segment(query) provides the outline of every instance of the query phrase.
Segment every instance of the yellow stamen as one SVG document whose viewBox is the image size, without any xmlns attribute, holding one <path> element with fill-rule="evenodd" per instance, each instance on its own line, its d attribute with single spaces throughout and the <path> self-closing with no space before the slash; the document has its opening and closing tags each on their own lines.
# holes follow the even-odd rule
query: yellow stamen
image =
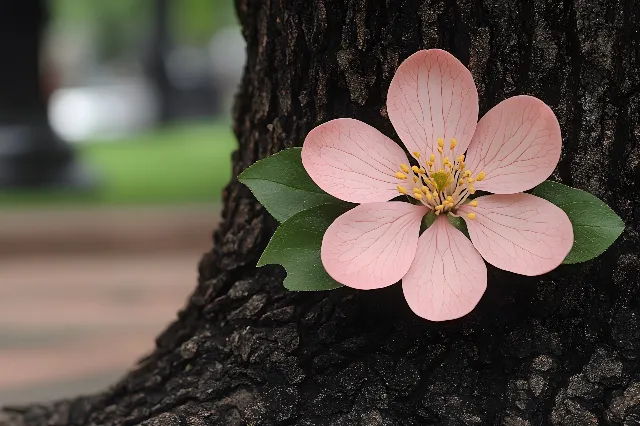
<svg viewBox="0 0 640 426">
<path fill-rule="evenodd" d="M 467 216 L 468 218 L 473 220 L 473 218 L 474 220 L 476 216 L 475 213 L 471 212 L 472 213 L 468 213 Z"/>
<path fill-rule="evenodd" d="M 412 170 L 417 174 L 424 174 L 425 172 L 425 170 L 416 166 L 412 166 Z"/>
<path fill-rule="evenodd" d="M 463 204 L 475 208 L 479 203 L 474 200 L 467 200 L 468 196 L 476 192 L 474 183 L 485 178 L 485 172 L 478 173 L 474 178 L 471 170 L 466 170 L 465 154 L 454 154 L 458 144 L 456 138 L 451 138 L 448 147 L 450 151 L 449 157 L 444 155 L 445 143 L 445 138 L 437 138 L 436 153 L 425 153 L 424 159 L 429 161 L 418 161 L 418 165 L 400 164 L 401 171 L 396 173 L 396 177 L 400 179 L 412 178 L 414 185 L 409 187 L 409 194 L 404 186 L 398 185 L 398 191 L 403 194 L 411 196 L 423 202 L 427 206 L 434 209 L 435 215 L 452 213 L 457 216 L 458 210 Z M 418 151 L 414 151 L 412 156 L 416 159 L 420 159 L 423 155 Z M 466 215 L 471 219 L 476 218 L 473 212 Z M 464 213 L 458 213 L 463 217 Z"/>
</svg>

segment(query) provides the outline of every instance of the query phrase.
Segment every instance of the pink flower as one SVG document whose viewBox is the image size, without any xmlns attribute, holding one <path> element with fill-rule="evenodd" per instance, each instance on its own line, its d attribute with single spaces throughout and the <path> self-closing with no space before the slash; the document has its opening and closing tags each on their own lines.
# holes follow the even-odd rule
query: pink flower
<svg viewBox="0 0 640 426">
<path fill-rule="evenodd" d="M 394 128 L 414 160 L 412 165 L 401 147 L 371 126 L 354 119 L 337 119 L 318 126 L 309 133 L 302 148 L 302 163 L 312 179 L 326 192 L 342 200 L 361 204 L 339 217 L 327 230 L 322 241 L 321 256 L 325 269 L 336 281 L 355 289 L 378 289 L 402 280 L 403 292 L 410 307 L 418 316 L 435 321 L 451 320 L 466 315 L 476 306 L 486 289 L 487 273 L 483 259 L 500 269 L 531 276 L 546 273 L 560 265 L 573 245 L 573 229 L 568 217 L 560 208 L 538 197 L 523 193 L 544 181 L 554 170 L 561 153 L 561 134 L 558 122 L 552 110 L 539 99 L 528 96 L 516 96 L 499 103 L 478 122 L 478 97 L 471 73 L 453 55 L 441 50 L 423 50 L 412 55 L 400 65 L 391 83 L 387 98 L 387 111 Z M 462 217 L 466 221 L 471 242 L 447 220 L 446 215 Z M 421 220 L 432 209 L 437 216 L 435 222 L 419 236 Z M 469 200 L 477 190 L 495 193 Z M 401 193 L 413 202 L 391 201 Z"/>
</svg>

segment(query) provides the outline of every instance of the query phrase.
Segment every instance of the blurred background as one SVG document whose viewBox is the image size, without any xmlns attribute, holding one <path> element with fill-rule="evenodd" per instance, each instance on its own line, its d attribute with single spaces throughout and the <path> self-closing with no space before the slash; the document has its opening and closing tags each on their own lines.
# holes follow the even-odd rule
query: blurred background
<svg viewBox="0 0 640 426">
<path fill-rule="evenodd" d="M 116 381 L 139 358 L 152 349 L 153 339 L 174 317 L 196 283 L 198 259 L 211 245 L 210 233 L 218 221 L 222 189 L 231 177 L 230 155 L 237 145 L 231 131 L 230 108 L 245 64 L 245 50 L 231 0 L 0 0 L 0 177 L 0 405 L 59 398 L 98 391 Z"/>
</svg>

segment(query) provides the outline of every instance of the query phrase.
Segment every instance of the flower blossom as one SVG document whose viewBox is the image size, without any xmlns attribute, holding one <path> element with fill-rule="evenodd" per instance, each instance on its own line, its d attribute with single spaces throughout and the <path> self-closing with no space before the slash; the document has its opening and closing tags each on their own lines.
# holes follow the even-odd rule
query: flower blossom
<svg viewBox="0 0 640 426">
<path fill-rule="evenodd" d="M 487 286 L 487 269 L 483 260 L 501 269 L 528 276 L 544 274 L 560 265 L 573 246 L 573 229 L 568 217 L 560 208 L 541 198 L 523 192 L 540 184 L 553 172 L 561 153 L 561 133 L 557 119 L 551 109 L 539 99 L 529 96 L 517 96 L 506 99 L 493 108 L 478 122 L 478 96 L 471 72 L 450 53 L 435 49 L 416 52 L 400 65 L 391 83 L 387 98 L 387 111 L 392 124 L 411 157 L 411 162 L 400 146 L 377 130 L 358 120 L 343 118 L 330 121 L 313 129 L 304 141 L 301 158 L 305 169 L 320 188 L 341 200 L 360 204 L 335 220 L 325 233 L 321 249 L 321 261 L 329 275 L 341 284 L 363 290 L 383 288 L 402 280 L 403 293 L 410 308 L 419 316 L 434 321 L 451 320 L 468 314 L 479 302 Z M 447 216 L 460 217 L 465 220 L 471 241 L 450 223 Z M 421 221 L 431 210 L 437 217 L 420 236 Z M 476 196 L 476 191 L 492 194 Z"/>
</svg>

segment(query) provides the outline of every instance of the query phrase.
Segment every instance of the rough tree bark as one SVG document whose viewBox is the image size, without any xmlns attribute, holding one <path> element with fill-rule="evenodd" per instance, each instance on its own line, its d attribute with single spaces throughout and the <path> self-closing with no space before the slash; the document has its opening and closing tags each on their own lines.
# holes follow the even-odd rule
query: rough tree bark
<svg viewBox="0 0 640 426">
<path fill-rule="evenodd" d="M 598 260 L 583 265 L 565 266 L 545 276 L 528 278 L 489 268 L 489 288 L 475 311 L 458 321 L 436 324 L 418 319 L 408 310 L 398 286 L 371 292 L 344 290 L 311 294 L 288 293 L 280 286 L 284 272 L 276 266 L 257 270 L 253 266 L 276 225 L 246 189 L 234 180 L 225 191 L 224 224 L 215 232 L 213 248 L 201 261 L 199 285 L 174 323 L 157 340 L 156 349 L 114 387 L 100 395 L 4 411 L 3 425 L 406 425 L 640 425 L 640 285 L 639 224 L 640 98 L 640 8 L 635 0 L 397 0 L 237 0 L 237 9 L 248 46 L 248 62 L 235 110 L 235 130 L 241 146 L 233 158 L 235 175 L 253 162 L 284 148 L 299 145 L 312 127 L 333 117 L 355 117 L 395 137 L 384 107 L 389 82 L 400 61 L 420 48 L 440 47 L 449 50 L 470 67 L 479 89 L 482 114 L 507 96 L 530 93 L 550 104 L 559 117 L 564 137 L 563 156 L 553 178 L 591 192 L 608 202 L 628 224 L 622 238 Z"/>
</svg>

